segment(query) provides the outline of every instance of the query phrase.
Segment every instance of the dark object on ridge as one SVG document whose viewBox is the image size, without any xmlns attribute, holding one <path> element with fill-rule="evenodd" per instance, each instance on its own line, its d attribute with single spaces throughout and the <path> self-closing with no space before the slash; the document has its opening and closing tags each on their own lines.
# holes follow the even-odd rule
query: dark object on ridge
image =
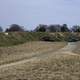
<svg viewBox="0 0 80 80">
<path fill-rule="evenodd" d="M 6 32 L 14 32 L 19 31 L 23 32 L 24 30 L 22 27 L 16 24 L 12 24 L 9 29 L 8 27 L 6 30 Z"/>
<path fill-rule="evenodd" d="M 45 36 L 44 36 L 39 40 L 43 41 L 47 41 L 51 42 L 55 41 L 53 36 L 49 35 Z"/>
</svg>

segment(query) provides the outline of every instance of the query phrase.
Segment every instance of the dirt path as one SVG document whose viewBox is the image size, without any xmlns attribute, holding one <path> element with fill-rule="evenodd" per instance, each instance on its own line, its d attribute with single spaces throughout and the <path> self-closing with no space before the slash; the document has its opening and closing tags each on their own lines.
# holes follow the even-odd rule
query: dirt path
<svg viewBox="0 0 80 80">
<path fill-rule="evenodd" d="M 72 52 L 75 48 L 77 46 L 75 44 L 77 43 L 68 43 L 68 45 L 61 49 L 55 52 L 51 51 L 48 52 L 44 54 L 45 53 L 43 53 L 36 55 L 33 57 L 29 59 L 26 59 L 15 62 L 7 64 L 0 65 L 0 69 L 12 66 L 16 65 L 27 62 L 31 61 L 38 60 L 38 58 L 44 58 L 53 54 L 55 54 L 59 53 L 60 54 L 61 53 L 62 54 L 75 55 L 79 55 Z"/>
<path fill-rule="evenodd" d="M 59 50 L 59 53 L 67 54 L 72 55 L 79 55 L 74 53 L 73 52 L 73 51 L 76 47 L 76 43 L 72 42 L 73 43 L 68 43 L 68 45 L 63 48 Z"/>
</svg>

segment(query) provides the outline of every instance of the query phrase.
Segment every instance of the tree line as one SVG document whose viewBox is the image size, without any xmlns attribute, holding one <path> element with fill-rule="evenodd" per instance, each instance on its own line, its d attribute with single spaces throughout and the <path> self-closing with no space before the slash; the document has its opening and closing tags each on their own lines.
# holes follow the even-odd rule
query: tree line
<svg viewBox="0 0 80 80">
<path fill-rule="evenodd" d="M 70 28 L 66 25 L 68 24 L 59 25 L 61 24 L 54 24 L 50 25 L 40 24 L 33 30 L 31 31 L 34 32 L 80 32 L 80 26 L 79 25 L 75 25 L 71 27 L 73 28 Z M 6 28 L 5 31 L 6 32 L 10 32 L 21 31 L 19 32 L 29 31 L 27 30 L 26 30 L 23 28 L 24 27 L 17 24 L 13 24 L 8 27 L 10 28 Z M 1 26 L 0 28 L 0 32 L 3 32 L 3 28 Z"/>
</svg>

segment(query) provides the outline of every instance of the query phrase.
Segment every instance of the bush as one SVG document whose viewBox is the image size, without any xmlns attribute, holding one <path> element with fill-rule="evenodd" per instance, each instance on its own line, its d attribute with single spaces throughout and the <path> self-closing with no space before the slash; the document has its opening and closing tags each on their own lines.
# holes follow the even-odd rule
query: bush
<svg viewBox="0 0 80 80">
<path fill-rule="evenodd" d="M 69 42 L 75 42 L 79 41 L 79 37 L 73 34 L 70 34 L 67 40 Z"/>
<path fill-rule="evenodd" d="M 44 41 L 51 41 L 51 42 L 55 41 L 55 37 L 52 35 L 48 35 L 41 37 L 41 39 L 39 40 Z"/>
<path fill-rule="evenodd" d="M 53 36 L 53 34 L 49 34 L 45 36 L 44 36 L 40 39 L 43 41 L 49 41 L 53 42 L 54 40 L 54 42 L 59 41 L 64 41 L 64 37 L 60 34 L 59 33 L 55 33 Z"/>
</svg>

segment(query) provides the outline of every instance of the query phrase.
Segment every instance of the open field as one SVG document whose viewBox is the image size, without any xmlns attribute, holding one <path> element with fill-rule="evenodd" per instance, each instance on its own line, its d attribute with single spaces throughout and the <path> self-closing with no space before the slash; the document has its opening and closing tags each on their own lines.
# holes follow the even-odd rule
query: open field
<svg viewBox="0 0 80 80">
<path fill-rule="evenodd" d="M 75 48 L 77 51 L 76 46 L 79 43 L 70 43 L 68 44 L 64 42 L 30 42 L 28 43 L 16 46 L 10 47 L 5 48 L 7 47 L 1 47 L 0 50 L 3 54 L 1 54 L 0 59 L 0 80 L 80 80 L 80 56 L 74 52 Z"/>
<path fill-rule="evenodd" d="M 31 58 L 35 56 L 40 56 L 38 55 L 43 54 L 53 52 L 59 49 L 60 48 L 64 47 L 67 43 L 61 42 L 53 42 L 55 43 L 47 42 L 41 42 L 35 41 L 33 42 L 29 42 L 21 45 L 10 47 L 0 47 L 0 64 L 3 64 L 17 61 L 25 59 L 27 59 Z"/>
</svg>

